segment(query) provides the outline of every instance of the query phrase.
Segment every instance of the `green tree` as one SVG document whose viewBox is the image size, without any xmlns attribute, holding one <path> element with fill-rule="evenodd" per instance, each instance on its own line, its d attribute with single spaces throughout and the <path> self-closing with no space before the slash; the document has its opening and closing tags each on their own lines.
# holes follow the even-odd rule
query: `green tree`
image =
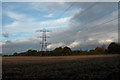
<svg viewBox="0 0 120 80">
<path fill-rule="evenodd" d="M 63 56 L 66 55 L 71 55 L 69 54 L 73 51 L 68 47 L 67 46 L 63 48 Z"/>
<path fill-rule="evenodd" d="M 17 56 L 19 54 L 16 52 L 12 55 Z"/>
<path fill-rule="evenodd" d="M 67 46 L 63 48 L 63 52 L 70 53 L 72 50 L 68 47 Z"/>
<path fill-rule="evenodd" d="M 98 52 L 102 53 L 105 52 L 105 48 L 103 47 L 97 47 L 94 49 L 96 50 L 94 51 L 100 53 Z"/>
<path fill-rule="evenodd" d="M 56 56 L 62 55 L 63 48 L 61 47 L 57 47 L 59 48 L 55 48 L 53 52 L 53 55 Z"/>
<path fill-rule="evenodd" d="M 120 53 L 120 44 L 118 43 L 112 42 L 108 47 L 108 52 L 113 53 Z"/>
</svg>

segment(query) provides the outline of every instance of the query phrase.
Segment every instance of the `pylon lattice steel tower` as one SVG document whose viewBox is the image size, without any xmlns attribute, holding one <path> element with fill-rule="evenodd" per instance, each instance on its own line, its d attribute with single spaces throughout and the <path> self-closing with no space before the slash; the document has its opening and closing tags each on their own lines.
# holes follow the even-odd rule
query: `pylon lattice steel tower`
<svg viewBox="0 0 120 80">
<path fill-rule="evenodd" d="M 41 38 L 43 40 L 40 42 L 41 46 L 41 51 L 47 51 L 47 45 L 49 44 L 51 44 L 47 42 L 47 38 L 51 38 L 48 36 L 47 37 L 47 32 L 51 32 L 48 30 L 44 29 L 42 30 L 37 30 L 37 32 L 42 32 L 42 35 L 38 38 Z"/>
</svg>

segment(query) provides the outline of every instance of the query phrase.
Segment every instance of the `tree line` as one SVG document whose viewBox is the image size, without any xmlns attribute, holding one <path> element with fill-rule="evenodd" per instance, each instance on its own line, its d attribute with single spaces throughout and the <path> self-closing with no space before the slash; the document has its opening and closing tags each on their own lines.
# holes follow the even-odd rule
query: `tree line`
<svg viewBox="0 0 120 80">
<path fill-rule="evenodd" d="M 88 50 L 90 51 L 76 50 L 72 50 L 68 47 L 67 46 L 62 48 L 62 47 L 55 48 L 54 50 L 50 51 L 41 51 L 33 50 L 29 49 L 28 51 L 20 53 L 16 53 L 16 52 L 11 56 L 64 56 L 79 55 L 84 55 L 99 54 L 120 54 L 120 44 L 115 42 L 111 42 L 113 43 L 110 43 L 108 47 L 106 48 L 102 46 L 103 47 L 97 47 L 94 49 Z"/>
</svg>

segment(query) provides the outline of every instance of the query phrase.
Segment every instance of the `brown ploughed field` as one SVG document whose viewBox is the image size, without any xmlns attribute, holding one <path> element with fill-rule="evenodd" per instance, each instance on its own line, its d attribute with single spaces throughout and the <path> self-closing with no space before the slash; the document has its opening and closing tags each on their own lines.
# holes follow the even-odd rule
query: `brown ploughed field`
<svg viewBox="0 0 120 80">
<path fill-rule="evenodd" d="M 7 57 L 3 57 L 3 65 L 2 63 L 3 69 L 2 73 L 3 75 L 3 80 L 12 78 L 10 79 L 16 78 L 16 80 L 19 78 L 20 79 L 30 78 L 34 80 L 37 79 L 56 79 L 56 80 L 58 79 L 63 80 L 61 79 L 76 80 L 120 80 L 119 78 L 120 70 L 120 55 L 116 54 L 112 54 L 110 55 L 91 55 L 73 56 L 51 56 L 47 57 L 29 56 L 23 56 Z"/>
</svg>

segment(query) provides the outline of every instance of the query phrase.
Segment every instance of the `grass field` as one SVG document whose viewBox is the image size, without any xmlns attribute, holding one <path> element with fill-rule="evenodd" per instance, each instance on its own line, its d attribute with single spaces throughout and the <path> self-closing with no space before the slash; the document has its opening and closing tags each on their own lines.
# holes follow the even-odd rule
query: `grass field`
<svg viewBox="0 0 120 80">
<path fill-rule="evenodd" d="M 115 54 L 113 55 L 93 55 L 75 56 L 64 56 L 40 57 L 25 57 L 21 56 L 13 57 L 3 57 L 3 70 L 2 75 L 3 73 L 3 79 L 12 78 L 26 78 L 39 79 L 37 78 L 45 79 L 47 78 L 58 79 L 62 80 L 60 79 L 79 80 L 119 80 L 120 68 L 120 55 Z"/>
</svg>

